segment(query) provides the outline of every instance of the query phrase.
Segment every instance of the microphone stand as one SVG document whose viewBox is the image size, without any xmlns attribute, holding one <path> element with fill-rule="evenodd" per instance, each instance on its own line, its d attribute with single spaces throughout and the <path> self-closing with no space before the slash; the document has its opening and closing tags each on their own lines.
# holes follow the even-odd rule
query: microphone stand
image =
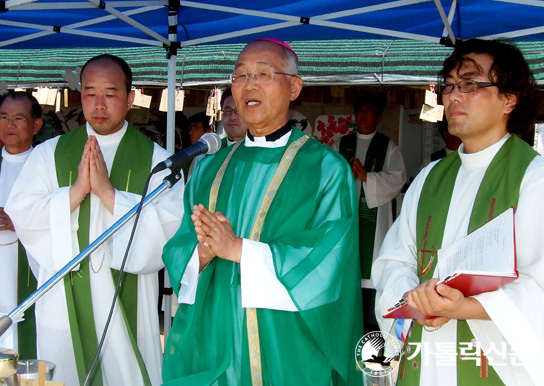
<svg viewBox="0 0 544 386">
<path fill-rule="evenodd" d="M 122 217 L 83 250 L 33 293 L 7 315 L 0 317 L 0 335 L 1 337 L 13 323 L 13 320 L 19 316 L 47 292 L 67 274 L 73 270 L 76 266 L 112 236 L 117 230 L 131 219 L 136 213 L 140 206 L 140 202 Z M 170 188 L 181 179 L 180 173 L 176 171 L 164 178 L 163 183 L 145 197 L 142 204 L 144 208 L 148 204 L 158 195 L 168 188 Z"/>
</svg>

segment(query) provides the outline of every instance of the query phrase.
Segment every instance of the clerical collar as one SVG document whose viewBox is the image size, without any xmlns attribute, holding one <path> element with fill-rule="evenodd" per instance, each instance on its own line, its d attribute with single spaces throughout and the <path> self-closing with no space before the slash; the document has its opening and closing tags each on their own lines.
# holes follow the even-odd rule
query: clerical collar
<svg viewBox="0 0 544 386">
<path fill-rule="evenodd" d="M 464 168 L 468 170 L 473 170 L 484 167 L 487 167 L 498 152 L 511 135 L 512 134 L 508 133 L 495 143 L 480 151 L 473 153 L 465 153 L 464 147 L 464 143 L 461 144 L 458 150 L 461 161 Z"/>
<path fill-rule="evenodd" d="M 99 142 L 100 146 L 108 145 L 111 144 L 118 143 L 125 134 L 128 127 L 128 122 L 125 120 L 123 125 L 121 129 L 115 132 L 106 135 L 100 134 L 91 126 L 89 122 L 86 123 L 87 134 L 95 136 Z"/>
<path fill-rule="evenodd" d="M 277 130 L 265 136 L 265 140 L 269 142 L 273 142 L 284 136 L 286 134 L 290 132 L 292 128 L 292 124 L 289 120 L 284 126 Z M 255 137 L 248 131 L 247 136 L 251 141 L 255 141 Z"/>
<path fill-rule="evenodd" d="M 364 139 L 372 139 L 375 135 L 377 131 L 378 130 L 374 130 L 372 133 L 368 134 L 364 134 L 357 132 L 356 133 L 357 138 Z"/>
<path fill-rule="evenodd" d="M 23 152 L 15 154 L 10 154 L 7 150 L 4 145 L 1 150 L 2 156 L 3 159 L 10 162 L 25 162 L 28 157 L 34 148 L 32 146 L 27 150 Z"/>
<path fill-rule="evenodd" d="M 242 141 L 244 140 L 242 139 L 241 139 L 237 141 L 234 141 L 230 140 L 227 136 L 227 146 L 230 146 Z"/>
</svg>

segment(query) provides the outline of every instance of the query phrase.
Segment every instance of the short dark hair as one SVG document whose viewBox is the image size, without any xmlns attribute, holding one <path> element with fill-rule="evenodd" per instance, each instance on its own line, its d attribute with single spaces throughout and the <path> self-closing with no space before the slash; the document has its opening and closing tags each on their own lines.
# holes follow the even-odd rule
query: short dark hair
<svg viewBox="0 0 544 386">
<path fill-rule="evenodd" d="M 377 115 L 380 116 L 382 115 L 385 103 L 384 102 L 384 96 L 377 94 L 373 95 L 369 94 L 365 94 L 356 101 L 354 105 L 354 113 L 356 114 L 360 107 L 364 104 L 368 104 L 373 105 L 376 109 Z"/>
<path fill-rule="evenodd" d="M 88 60 L 83 67 L 80 73 L 80 82 L 82 82 L 83 73 L 88 65 L 92 63 L 96 63 L 105 62 L 112 63 L 118 66 L 121 70 L 125 76 L 125 85 L 127 93 L 130 93 L 132 86 L 132 72 L 129 65 L 124 60 L 119 57 L 109 54 L 101 54 L 103 55 L 96 56 Z"/>
<path fill-rule="evenodd" d="M 27 101 L 30 105 L 30 113 L 33 119 L 37 119 L 41 118 L 42 114 L 42 108 L 41 106 L 35 97 L 28 93 L 23 91 L 17 91 L 11 90 L 1 99 L 0 107 L 6 99 L 10 99 L 14 101 Z"/>
<path fill-rule="evenodd" d="M 195 114 L 190 117 L 188 122 L 190 127 L 191 123 L 196 123 L 198 122 L 202 123 L 202 124 L 204 131 L 208 131 L 210 129 L 210 125 L 209 120 L 210 122 L 210 117 L 205 114 L 207 113 L 203 111 Z"/>
<path fill-rule="evenodd" d="M 222 93 L 221 102 L 221 107 L 222 107 L 225 101 L 228 97 L 232 96 L 232 92 L 230 88 L 228 88 Z"/>
<path fill-rule="evenodd" d="M 468 54 L 485 54 L 493 57 L 493 62 L 489 71 L 489 78 L 497 87 L 500 94 L 511 94 L 517 96 L 517 104 L 510 114 L 507 124 L 507 131 L 513 134 L 525 135 L 532 130 L 537 111 L 537 102 L 535 81 L 532 73 L 521 51 L 512 43 L 502 40 L 492 40 L 472 39 L 464 41 L 458 41 L 452 53 L 443 63 L 443 68 L 438 75 L 444 79 L 453 71 L 457 71 L 458 75 L 463 63 L 472 62 L 482 71 L 479 65 L 467 57 Z"/>
</svg>

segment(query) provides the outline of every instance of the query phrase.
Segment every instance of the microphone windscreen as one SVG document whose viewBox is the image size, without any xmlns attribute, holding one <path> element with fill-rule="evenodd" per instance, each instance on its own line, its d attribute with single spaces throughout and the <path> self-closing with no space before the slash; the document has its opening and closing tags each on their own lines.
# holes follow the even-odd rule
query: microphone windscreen
<svg viewBox="0 0 544 386">
<path fill-rule="evenodd" d="M 207 144 L 208 148 L 206 154 L 213 154 L 220 150 L 221 148 L 221 140 L 220 136 L 216 133 L 211 132 L 209 133 L 204 133 L 200 139 L 200 140 L 205 142 Z"/>
</svg>

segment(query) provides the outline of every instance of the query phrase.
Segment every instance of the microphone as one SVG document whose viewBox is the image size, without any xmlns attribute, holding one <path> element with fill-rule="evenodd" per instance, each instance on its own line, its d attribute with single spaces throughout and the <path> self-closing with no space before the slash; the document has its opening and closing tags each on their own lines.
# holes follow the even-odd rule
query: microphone
<svg viewBox="0 0 544 386">
<path fill-rule="evenodd" d="M 204 133 L 198 141 L 193 145 L 176 153 L 165 160 L 157 164 L 152 170 L 152 175 L 167 168 L 178 172 L 187 161 L 201 154 L 215 154 L 221 147 L 221 139 L 218 134 L 211 132 L 209 133 Z"/>
</svg>

